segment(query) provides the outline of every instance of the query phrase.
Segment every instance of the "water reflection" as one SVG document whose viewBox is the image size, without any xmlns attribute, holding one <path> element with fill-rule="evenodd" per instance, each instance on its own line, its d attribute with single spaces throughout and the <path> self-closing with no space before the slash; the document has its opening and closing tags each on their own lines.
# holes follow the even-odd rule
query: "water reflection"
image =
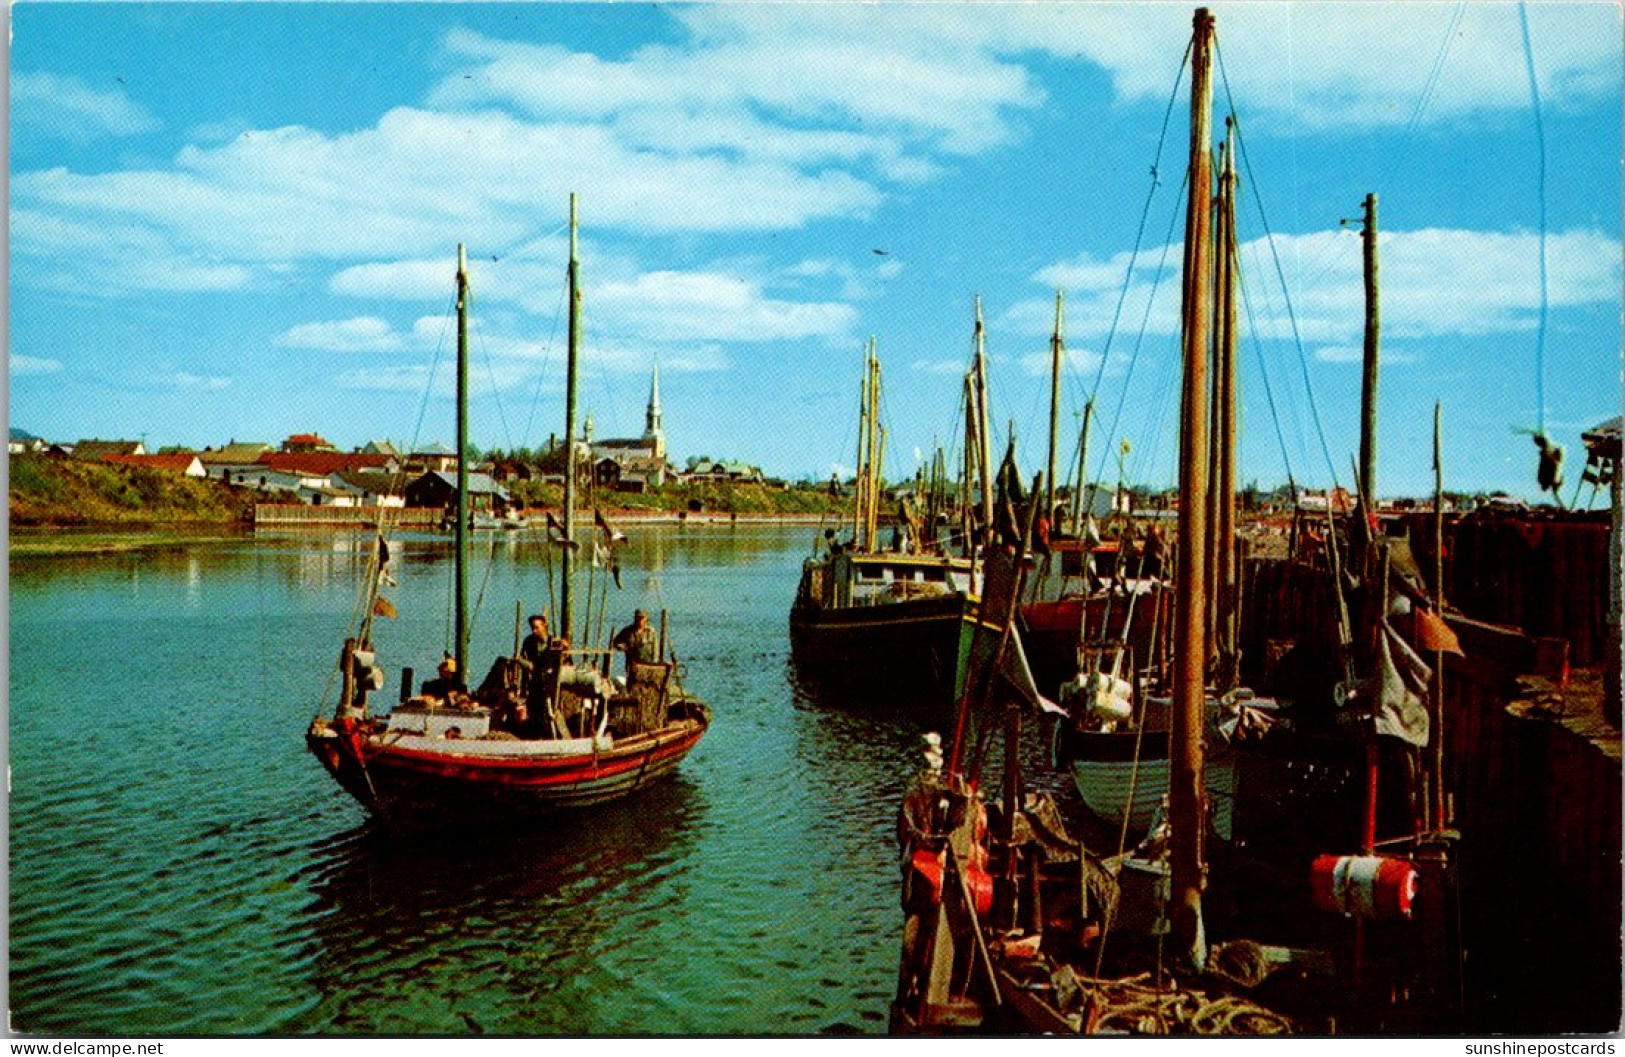
<svg viewBox="0 0 1625 1057">
<path fill-rule="evenodd" d="M 627 976 L 617 971 L 616 953 L 631 947 L 685 900 L 693 884 L 687 862 L 708 810 L 706 796 L 681 775 L 591 814 L 562 816 L 551 826 L 401 836 L 369 823 L 312 846 L 314 860 L 301 877 L 315 896 L 302 915 L 309 932 L 310 980 L 321 998 L 291 1031 L 313 1030 L 579 1034 L 628 1029 Z"/>
</svg>

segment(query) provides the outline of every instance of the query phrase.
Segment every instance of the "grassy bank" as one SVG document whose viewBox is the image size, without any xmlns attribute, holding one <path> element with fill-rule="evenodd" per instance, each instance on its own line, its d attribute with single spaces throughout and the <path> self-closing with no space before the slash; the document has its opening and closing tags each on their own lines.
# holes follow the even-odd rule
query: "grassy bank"
<svg viewBox="0 0 1625 1057">
<path fill-rule="evenodd" d="M 166 528 L 180 525 L 245 523 L 251 521 L 256 493 L 214 481 L 143 468 L 123 467 L 37 455 L 15 455 L 9 458 L 9 514 L 13 527 L 98 525 Z"/>
<path fill-rule="evenodd" d="M 760 484 L 706 483 L 673 484 L 656 491 L 641 493 L 605 491 L 578 498 L 578 507 L 606 511 L 718 513 L 722 514 L 819 516 L 850 513 L 852 498 L 831 496 L 824 486 L 772 488 Z M 519 482 L 506 486 L 524 506 L 558 508 L 562 503 L 562 486 Z"/>
</svg>

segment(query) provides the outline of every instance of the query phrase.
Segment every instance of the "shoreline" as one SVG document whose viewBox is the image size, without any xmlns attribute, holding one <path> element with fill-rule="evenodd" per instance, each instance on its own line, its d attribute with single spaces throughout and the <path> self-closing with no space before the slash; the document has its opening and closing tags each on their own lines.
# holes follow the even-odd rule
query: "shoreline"
<svg viewBox="0 0 1625 1057">
<path fill-rule="evenodd" d="M 338 523 L 257 527 L 237 522 L 192 522 L 158 523 L 105 522 L 64 525 L 10 525 L 6 547 L 10 556 L 65 556 L 130 553 L 146 549 L 197 543 L 220 543 L 295 534 L 336 534 L 357 532 L 370 526 Z M 830 515 L 791 513 L 688 513 L 673 511 L 625 510 L 604 513 L 613 523 L 644 526 L 677 525 L 727 526 L 734 525 L 805 527 L 839 524 L 841 520 Z M 539 524 L 530 526 L 529 531 L 544 531 Z"/>
</svg>

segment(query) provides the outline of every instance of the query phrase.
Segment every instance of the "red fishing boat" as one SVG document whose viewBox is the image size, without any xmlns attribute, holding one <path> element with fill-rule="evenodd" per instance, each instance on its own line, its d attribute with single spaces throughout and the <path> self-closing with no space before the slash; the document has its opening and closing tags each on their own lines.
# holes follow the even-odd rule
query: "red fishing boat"
<svg viewBox="0 0 1625 1057">
<path fill-rule="evenodd" d="M 307 746 L 340 786 L 387 823 L 412 823 L 441 818 L 474 821 L 588 806 L 624 796 L 672 772 L 710 727 L 710 709 L 681 689 L 681 667 L 669 649 L 664 612 L 658 634 L 640 619 L 623 680 L 609 677 L 610 650 L 572 648 L 571 588 L 573 557 L 581 541 L 572 538 L 576 474 L 566 472 L 563 525 L 549 541 L 563 556 L 558 639 L 537 628 L 522 650 L 516 633 L 514 656 L 498 657 L 477 689 L 467 690 L 466 556 L 470 520 L 467 505 L 467 274 L 464 250 L 458 247 L 458 507 L 454 521 L 456 562 L 455 651 L 441 662 L 440 676 L 412 695 L 412 669 L 402 671 L 400 701 L 383 716 L 369 711 L 368 695 L 386 686 L 371 637 L 375 615 L 393 615 L 393 605 L 378 592 L 388 580 L 389 548 L 381 526 L 356 612 L 363 614 L 358 635 L 346 639 L 340 663 L 341 691 L 333 717 L 316 716 L 307 732 Z M 574 452 L 574 396 L 579 309 L 575 203 L 572 196 L 566 451 Z M 612 548 L 618 537 L 599 519 L 605 540 L 586 540 L 594 548 Z"/>
</svg>

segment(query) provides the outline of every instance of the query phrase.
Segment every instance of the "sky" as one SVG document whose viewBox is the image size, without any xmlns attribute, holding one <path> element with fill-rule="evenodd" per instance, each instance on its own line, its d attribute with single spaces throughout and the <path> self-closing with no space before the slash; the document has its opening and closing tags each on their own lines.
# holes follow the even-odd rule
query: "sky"
<svg viewBox="0 0 1625 1057">
<path fill-rule="evenodd" d="M 337 444 L 452 442 L 455 248 L 467 243 L 472 297 L 472 441 L 485 448 L 536 447 L 563 428 L 568 196 L 579 194 L 583 322 L 579 397 L 599 437 L 638 435 L 656 362 L 670 454 L 746 460 L 784 478 L 852 471 L 863 347 L 873 337 L 883 365 L 887 476 L 910 476 L 939 444 L 958 460 L 961 377 L 971 357 L 975 299 L 984 314 L 996 446 L 1013 430 L 1025 472 L 1044 468 L 1055 293 L 1066 298 L 1062 466 L 1072 465 L 1084 401 L 1096 397 L 1089 476 L 1169 487 L 1176 480 L 1179 299 L 1190 81 L 1183 62 L 1194 4 L 59 4 L 24 1 L 10 8 L 9 423 L 52 440 L 125 438 L 198 447 L 317 431 Z M 1362 330 L 1360 203 L 1377 193 L 1383 353 L 1379 390 L 1378 493 L 1430 494 L 1433 407 L 1442 401 L 1446 488 L 1533 494 L 1537 427 L 1567 449 L 1569 481 L 1580 478 L 1580 432 L 1621 411 L 1621 10 L 1614 4 L 1216 3 L 1215 129 L 1233 112 L 1241 132 L 1241 481 L 1348 484 L 1358 436 Z"/>
</svg>

